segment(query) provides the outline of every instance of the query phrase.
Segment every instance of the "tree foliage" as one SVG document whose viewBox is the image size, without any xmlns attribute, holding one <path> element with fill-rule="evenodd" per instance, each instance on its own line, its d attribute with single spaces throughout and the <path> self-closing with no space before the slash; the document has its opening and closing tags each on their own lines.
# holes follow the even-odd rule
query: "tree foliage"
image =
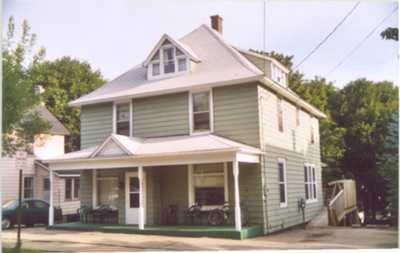
<svg viewBox="0 0 400 253">
<path fill-rule="evenodd" d="M 398 28 L 393 27 L 389 27 L 387 28 L 383 31 L 380 33 L 382 34 L 380 34 L 383 39 L 389 40 L 393 40 L 398 41 Z"/>
<path fill-rule="evenodd" d="M 70 57 L 63 57 L 52 61 L 44 61 L 36 65 L 30 69 L 30 74 L 32 81 L 36 84 L 44 88 L 44 92 L 41 94 L 41 98 L 50 112 L 52 112 L 71 133 L 71 142 L 67 143 L 69 150 L 78 150 L 80 147 L 80 109 L 78 108 L 69 106 L 68 103 L 88 93 L 101 86 L 105 81 L 99 71 L 94 71 L 87 62 L 74 59 Z"/>
<path fill-rule="evenodd" d="M 3 123 L 3 152 L 8 155 L 12 155 L 15 151 L 20 149 L 30 151 L 30 144 L 33 143 L 34 137 L 39 133 L 44 133 L 50 128 L 49 124 L 41 119 L 35 110 L 35 105 L 39 104 L 39 99 L 35 92 L 35 86 L 29 75 L 29 69 L 39 63 L 43 59 L 45 52 L 41 47 L 35 54 L 31 54 L 35 45 L 36 35 L 31 33 L 29 23 L 25 20 L 22 24 L 22 33 L 19 40 L 16 39 L 14 18 L 10 17 L 9 21 L 7 34 L 3 41 L 2 55 L 3 59 Z"/>
</svg>

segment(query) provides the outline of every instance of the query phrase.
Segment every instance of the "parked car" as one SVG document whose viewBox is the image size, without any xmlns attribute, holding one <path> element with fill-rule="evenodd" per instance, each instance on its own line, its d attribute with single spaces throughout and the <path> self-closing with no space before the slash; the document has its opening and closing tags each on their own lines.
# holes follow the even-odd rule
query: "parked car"
<svg viewBox="0 0 400 253">
<path fill-rule="evenodd" d="M 27 227 L 31 227 L 35 224 L 48 224 L 49 204 L 42 200 L 31 199 L 27 200 L 23 200 L 21 204 L 22 209 L 21 218 L 21 223 Z M 17 222 L 18 204 L 18 200 L 12 200 L 5 203 L 2 207 L 2 228 L 5 229 L 12 228 Z M 55 220 L 57 221 L 61 220 L 62 213 L 60 208 L 54 208 L 54 212 Z"/>
</svg>

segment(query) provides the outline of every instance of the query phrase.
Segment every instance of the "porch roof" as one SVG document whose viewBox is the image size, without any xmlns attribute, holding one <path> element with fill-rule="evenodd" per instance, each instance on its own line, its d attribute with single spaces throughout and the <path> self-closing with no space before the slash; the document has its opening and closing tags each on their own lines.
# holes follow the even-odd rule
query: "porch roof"
<svg viewBox="0 0 400 253">
<path fill-rule="evenodd" d="M 231 161 L 233 157 L 239 161 L 252 162 L 259 162 L 259 155 L 263 153 L 260 149 L 241 143 L 219 136 L 211 134 L 206 134 L 190 136 L 181 136 L 150 138 L 144 138 L 130 137 L 114 134 L 112 134 L 100 145 L 78 151 L 65 154 L 55 158 L 46 160 L 52 167 L 60 170 L 75 169 L 82 168 L 82 166 L 67 166 L 67 164 L 82 162 L 86 163 L 87 168 L 102 168 L 101 164 L 94 164 L 95 161 L 107 164 L 103 162 L 119 161 L 114 167 L 142 166 L 178 164 L 184 164 L 193 161 Z M 126 161 L 126 163 L 121 163 L 121 161 Z M 63 163 L 66 166 L 62 167 Z"/>
</svg>

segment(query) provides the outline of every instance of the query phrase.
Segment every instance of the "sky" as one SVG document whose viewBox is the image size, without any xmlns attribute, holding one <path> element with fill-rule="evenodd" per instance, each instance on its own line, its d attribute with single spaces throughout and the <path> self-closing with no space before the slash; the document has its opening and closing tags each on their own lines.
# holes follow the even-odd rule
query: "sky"
<svg viewBox="0 0 400 253">
<path fill-rule="evenodd" d="M 209 24 L 211 15 L 218 14 L 223 17 L 223 37 L 238 48 L 272 51 L 294 56 L 293 61 L 295 65 L 315 47 L 325 37 L 356 3 L 355 1 L 303 1 L 267 0 L 264 8 L 264 1 L 258 0 L 212 0 L 170 0 L 159 1 L 151 0 L 143 1 L 121 0 L 4 0 L 2 21 L 6 28 L 9 16 L 13 16 L 19 28 L 24 19 L 28 20 L 33 32 L 37 34 L 37 45 L 46 47 L 46 57 L 51 60 L 64 56 L 68 56 L 89 62 L 94 69 L 99 70 L 107 80 L 111 80 L 144 60 L 164 33 L 178 39 L 203 24 Z M 399 66 L 398 43 L 394 41 L 383 40 L 378 34 L 388 26 L 398 27 L 398 11 L 393 15 L 350 57 L 333 73 L 328 74 L 373 28 L 397 6 L 397 1 L 373 1 L 362 1 L 352 14 L 319 50 L 298 68 L 309 79 L 319 76 L 325 77 L 338 87 L 342 87 L 350 81 L 363 77 L 376 81 L 388 80 L 398 83 L 398 72 Z M 4 28 L 3 37 L 6 32 Z"/>
</svg>

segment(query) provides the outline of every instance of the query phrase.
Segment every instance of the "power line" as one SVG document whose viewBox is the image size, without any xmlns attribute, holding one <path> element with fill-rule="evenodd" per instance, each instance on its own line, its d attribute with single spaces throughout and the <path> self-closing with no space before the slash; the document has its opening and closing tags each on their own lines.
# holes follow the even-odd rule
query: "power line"
<svg viewBox="0 0 400 253">
<path fill-rule="evenodd" d="M 326 74 L 329 75 L 335 71 L 337 69 L 351 56 L 359 49 L 368 38 L 372 36 L 375 31 L 392 16 L 398 10 L 398 6 L 396 6 L 392 11 L 375 26 L 359 43 L 336 65 Z"/>
<path fill-rule="evenodd" d="M 301 65 L 310 57 L 327 41 L 336 31 L 345 21 L 355 10 L 358 6 L 359 6 L 360 2 L 357 2 L 350 10 L 342 19 L 327 36 L 307 55 L 292 69 L 296 69 Z"/>
</svg>

